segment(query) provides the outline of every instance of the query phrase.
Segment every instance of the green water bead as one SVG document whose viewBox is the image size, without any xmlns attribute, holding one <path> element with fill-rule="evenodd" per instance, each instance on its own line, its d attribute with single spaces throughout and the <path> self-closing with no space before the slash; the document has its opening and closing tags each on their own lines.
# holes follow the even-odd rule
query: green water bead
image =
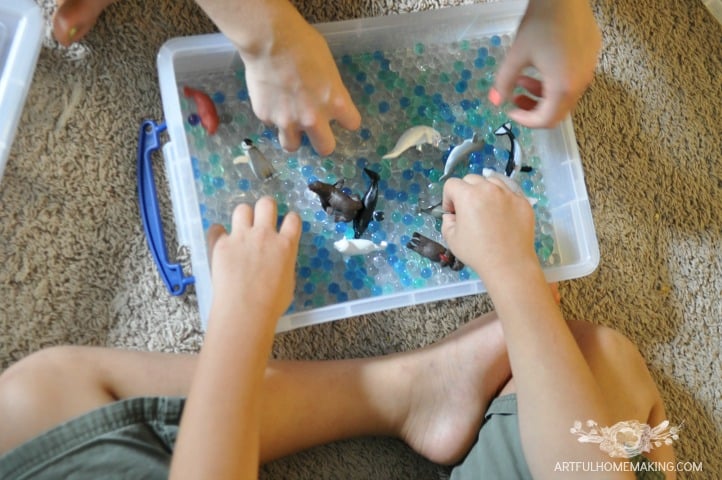
<svg viewBox="0 0 722 480">
<path fill-rule="evenodd" d="M 536 156 L 531 156 L 528 160 L 528 162 L 527 162 L 529 166 L 535 169 L 537 169 L 541 166 L 541 162 L 540 157 Z"/>
<path fill-rule="evenodd" d="M 425 220 L 424 216 L 420 215 L 417 215 L 414 220 L 414 222 L 413 222 L 416 227 L 421 227 L 425 224 Z"/>
<path fill-rule="evenodd" d="M 496 65 L 496 59 L 492 56 L 488 56 L 486 60 L 486 64 L 487 66 L 492 67 Z"/>
<path fill-rule="evenodd" d="M 371 103 L 371 99 L 370 96 L 366 95 L 362 95 L 360 99 L 359 100 L 359 104 L 363 106 L 368 105 Z"/>
<path fill-rule="evenodd" d="M 289 157 L 286 162 L 288 169 L 293 170 L 297 169 L 299 164 L 298 161 L 297 157 Z"/>
<path fill-rule="evenodd" d="M 470 42 L 467 40 L 462 40 L 460 43 L 460 50 L 465 51 L 469 50 L 470 46 Z"/>
<path fill-rule="evenodd" d="M 444 172 L 435 168 L 430 171 L 429 176 L 430 177 L 428 177 L 430 181 L 435 183 L 439 181 L 439 179 L 443 173 Z"/>
<path fill-rule="evenodd" d="M 450 75 L 446 72 L 441 72 L 439 75 L 439 82 L 444 83 L 448 83 L 452 80 L 451 79 Z"/>
<path fill-rule="evenodd" d="M 209 184 L 204 184 L 203 187 L 203 192 L 204 196 L 208 197 L 213 196 L 213 195 L 215 192 L 215 190 L 213 186 Z"/>
<path fill-rule="evenodd" d="M 403 217 L 401 213 L 400 212 L 395 210 L 391 215 L 391 218 L 392 222 L 396 223 L 400 223 L 401 222 Z"/>
<path fill-rule="evenodd" d="M 476 89 L 480 91 L 484 91 L 484 92 L 488 90 L 491 84 L 491 82 L 485 78 L 481 78 L 477 80 L 476 85 Z"/>
<path fill-rule="evenodd" d="M 248 122 L 248 118 L 243 113 L 235 115 L 233 119 L 235 124 L 242 126 L 246 125 Z"/>
<path fill-rule="evenodd" d="M 378 107 L 378 105 L 374 103 L 369 103 L 369 104 L 365 106 L 365 108 L 367 112 L 370 116 L 378 116 L 379 112 Z"/>
<path fill-rule="evenodd" d="M 336 165 L 335 165 L 334 161 L 329 158 L 325 158 L 322 163 L 322 168 L 327 171 L 333 170 Z"/>
<path fill-rule="evenodd" d="M 490 145 L 494 145 L 496 141 L 496 135 L 492 132 L 490 132 L 485 135 L 485 142 Z"/>
<path fill-rule="evenodd" d="M 216 166 L 220 165 L 221 161 L 221 156 L 217 153 L 212 153 L 208 158 L 210 165 L 215 166 Z"/>
<path fill-rule="evenodd" d="M 453 65 L 453 70 L 454 68 L 455 72 L 460 73 L 463 69 L 464 71 L 465 66 L 464 62 L 458 60 L 456 61 L 455 61 Z"/>
<path fill-rule="evenodd" d="M 437 198 L 441 196 L 443 189 L 443 184 L 434 181 L 434 183 L 428 185 L 427 191 L 429 198 Z M 440 175 L 439 171 L 435 171 L 437 174 L 437 180 Z M 434 173 L 434 171 L 431 172 Z"/>
<path fill-rule="evenodd" d="M 426 282 L 423 278 L 417 278 L 413 280 L 413 287 L 417 289 L 419 288 L 423 288 L 425 286 Z"/>
<path fill-rule="evenodd" d="M 326 301 L 324 297 L 320 295 L 317 295 L 313 297 L 312 301 L 315 308 L 317 308 L 321 307 L 325 305 Z"/>
<path fill-rule="evenodd" d="M 344 178 L 353 178 L 357 175 L 358 171 L 356 167 L 351 163 L 347 162 L 345 162 L 342 167 L 342 174 Z"/>
<path fill-rule="evenodd" d="M 380 157 L 381 157 L 387 153 L 388 153 L 388 148 L 384 145 L 379 145 L 376 150 L 376 154 Z"/>
<path fill-rule="evenodd" d="M 421 55 L 425 52 L 425 48 L 424 44 L 419 42 L 414 45 L 414 51 L 417 55 Z"/>
<path fill-rule="evenodd" d="M 212 165 L 212 166 L 210 170 L 210 174 L 214 177 L 221 177 L 221 179 L 224 175 L 225 170 L 224 169 L 220 164 Z"/>
</svg>

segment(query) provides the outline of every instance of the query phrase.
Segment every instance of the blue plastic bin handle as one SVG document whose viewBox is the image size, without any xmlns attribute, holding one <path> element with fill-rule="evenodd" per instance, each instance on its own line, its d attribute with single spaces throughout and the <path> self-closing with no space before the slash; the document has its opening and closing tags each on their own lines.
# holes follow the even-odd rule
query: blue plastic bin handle
<svg viewBox="0 0 722 480">
<path fill-rule="evenodd" d="M 165 123 L 157 124 L 151 120 L 145 120 L 141 125 L 139 135 L 137 161 L 137 174 L 139 205 L 146 237 L 151 252 L 159 271 L 160 275 L 168 290 L 173 295 L 180 295 L 184 292 L 187 285 L 192 284 L 195 280 L 193 276 L 184 276 L 181 265 L 177 263 L 170 263 L 167 256 L 162 222 L 160 214 L 152 165 L 152 153 L 160 147 L 160 135 L 166 128 Z"/>
</svg>

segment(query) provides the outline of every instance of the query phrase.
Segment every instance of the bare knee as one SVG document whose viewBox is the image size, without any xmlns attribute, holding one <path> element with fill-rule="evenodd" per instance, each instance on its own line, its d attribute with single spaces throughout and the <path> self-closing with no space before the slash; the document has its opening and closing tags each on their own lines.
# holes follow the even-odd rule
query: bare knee
<svg viewBox="0 0 722 480">
<path fill-rule="evenodd" d="M 96 404 L 91 398 L 97 399 L 99 391 L 92 377 L 92 367 L 87 360 L 84 347 L 61 346 L 48 348 L 32 354 L 13 365 L 0 375 L 0 425 L 4 425 L 0 432 L 0 453 L 7 450 L 53 426 L 82 412 L 81 410 Z"/>
<path fill-rule="evenodd" d="M 656 386 L 650 374 L 645 361 L 635 344 L 621 333 L 611 328 L 585 322 L 574 321 L 569 322 L 570 328 L 597 382 L 616 415 L 631 418 L 646 417 L 659 396 Z"/>
</svg>

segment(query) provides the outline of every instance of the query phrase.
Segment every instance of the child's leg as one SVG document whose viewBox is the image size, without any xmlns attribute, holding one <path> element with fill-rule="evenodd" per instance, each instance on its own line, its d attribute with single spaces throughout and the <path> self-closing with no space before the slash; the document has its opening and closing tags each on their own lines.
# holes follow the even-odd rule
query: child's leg
<svg viewBox="0 0 722 480">
<path fill-rule="evenodd" d="M 509 367 L 499 321 L 491 314 L 470 322 L 442 341 L 423 349 L 378 358 L 331 361 L 271 361 L 267 370 L 263 394 L 265 398 L 261 432 L 261 455 L 264 462 L 305 448 L 335 440 L 363 435 L 389 435 L 401 437 L 420 453 L 437 462 L 450 463 L 459 459 L 469 448 L 475 437 L 486 407 L 509 377 Z M 8 369 L 0 379 L 0 453 L 9 449 L 61 422 L 118 399 L 137 396 L 186 395 L 196 362 L 194 355 L 178 355 L 81 347 L 58 347 L 34 354 Z"/>
</svg>

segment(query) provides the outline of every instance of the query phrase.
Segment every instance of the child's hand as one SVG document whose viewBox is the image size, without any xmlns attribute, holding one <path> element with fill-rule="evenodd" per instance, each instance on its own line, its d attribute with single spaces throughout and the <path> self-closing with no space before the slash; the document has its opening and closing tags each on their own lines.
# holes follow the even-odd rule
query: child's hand
<svg viewBox="0 0 722 480">
<path fill-rule="evenodd" d="M 301 143 L 301 133 L 306 132 L 315 150 L 321 155 L 329 155 L 335 149 L 335 139 L 329 124 L 335 119 L 345 129 L 354 130 L 360 127 L 361 117 L 342 81 L 325 39 L 294 11 L 292 16 L 282 29 L 275 32 L 275 46 L 268 51 L 253 55 L 240 51 L 246 67 L 246 79 L 253 109 L 260 120 L 278 126 L 280 144 L 285 150 L 296 151 Z"/>
<path fill-rule="evenodd" d="M 510 99 L 519 107 L 508 113 L 509 118 L 523 125 L 533 128 L 549 128 L 554 126 L 572 110 L 592 79 L 601 43 L 601 35 L 587 0 L 530 0 L 527 10 L 518 29 L 515 39 L 497 73 L 494 89 L 489 93 L 489 99 L 496 105 L 510 98 L 515 87 L 522 87 L 539 100 L 527 95 L 519 95 Z M 541 76 L 541 81 L 524 75 L 521 70 L 530 66 L 536 67 Z"/>
<path fill-rule="evenodd" d="M 511 265 L 518 261 L 523 262 L 530 260 L 538 264 L 533 244 L 534 238 L 534 213 L 525 197 L 513 192 L 501 181 L 495 178 L 487 179 L 481 176 L 470 174 L 461 179 L 449 178 L 444 184 L 442 207 L 445 212 L 453 212 L 443 215 L 442 233 L 452 253 L 472 268 L 483 278 Z"/>
<path fill-rule="evenodd" d="M 271 197 L 263 197 L 256 202 L 255 208 L 245 204 L 238 205 L 232 215 L 231 233 L 227 233 L 221 225 L 214 225 L 209 229 L 208 236 L 214 294 L 213 305 L 221 310 L 234 312 L 242 318 L 246 313 L 252 318 L 251 312 L 258 312 L 277 320 L 287 309 L 292 301 L 295 281 L 295 265 L 301 231 L 301 222 L 297 213 L 291 212 L 284 218 L 279 230 L 277 227 L 278 217 L 276 202 Z"/>
</svg>

